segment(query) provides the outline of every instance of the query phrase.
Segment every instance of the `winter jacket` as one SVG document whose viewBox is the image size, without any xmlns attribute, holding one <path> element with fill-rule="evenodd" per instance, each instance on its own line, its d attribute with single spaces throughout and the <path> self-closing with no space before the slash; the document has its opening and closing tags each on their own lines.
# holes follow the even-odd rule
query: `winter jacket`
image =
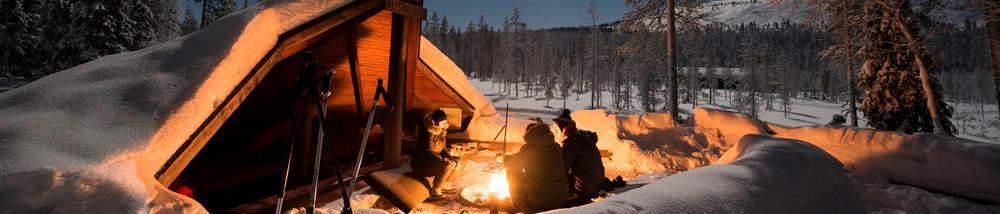
<svg viewBox="0 0 1000 214">
<path fill-rule="evenodd" d="M 569 185 L 570 192 L 576 194 L 581 197 L 591 198 L 603 188 L 602 185 L 605 180 L 605 171 L 599 151 L 596 145 L 598 139 L 595 133 L 583 130 L 576 130 L 571 133 L 563 142 L 562 152 L 566 169 Z"/>
<path fill-rule="evenodd" d="M 429 117 L 425 117 L 423 125 L 418 140 L 416 149 L 412 157 L 411 166 L 413 170 L 417 175 L 426 176 L 438 176 L 442 174 L 446 164 L 452 164 L 457 159 L 448 155 L 443 151 L 447 146 L 447 131 L 443 129 L 434 126 L 432 121 Z"/>
<path fill-rule="evenodd" d="M 512 200 L 515 207 L 521 211 L 531 213 L 559 208 L 565 202 L 568 197 L 567 181 L 560 147 L 555 142 L 551 132 L 545 124 L 529 126 L 525 138 L 526 144 L 522 146 L 518 152 L 506 159 L 506 166 Z"/>
</svg>

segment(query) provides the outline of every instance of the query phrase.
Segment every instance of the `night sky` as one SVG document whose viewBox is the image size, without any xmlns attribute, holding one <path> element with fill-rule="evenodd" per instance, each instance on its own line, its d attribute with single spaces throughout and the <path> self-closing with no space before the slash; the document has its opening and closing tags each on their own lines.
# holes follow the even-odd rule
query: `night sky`
<svg viewBox="0 0 1000 214">
<path fill-rule="evenodd" d="M 514 6 L 518 6 L 521 11 L 522 17 L 530 28 L 549 28 L 554 27 L 588 25 L 590 21 L 585 9 L 588 1 L 584 0 L 425 0 L 424 7 L 428 9 L 428 17 L 432 12 L 436 12 L 441 16 L 446 16 L 451 24 L 461 29 L 465 28 L 469 21 L 478 22 L 480 15 L 484 15 L 490 25 L 496 27 L 502 25 L 504 16 L 510 14 Z M 609 22 L 620 19 L 627 9 L 622 0 L 594 0 L 600 15 L 599 19 L 601 23 Z M 190 0 L 184 0 L 182 7 L 190 7 L 200 19 L 200 4 Z M 242 8 L 243 0 L 236 0 L 238 7 Z M 251 4 L 258 0 L 250 0 Z"/>
</svg>

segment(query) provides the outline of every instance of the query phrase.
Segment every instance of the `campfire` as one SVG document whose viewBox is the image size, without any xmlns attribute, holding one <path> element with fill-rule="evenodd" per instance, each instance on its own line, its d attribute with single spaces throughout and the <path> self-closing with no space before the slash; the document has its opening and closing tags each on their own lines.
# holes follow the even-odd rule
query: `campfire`
<svg viewBox="0 0 1000 214">
<path fill-rule="evenodd" d="M 490 197 L 495 197 L 498 199 L 505 199 L 510 197 L 509 187 L 505 173 L 502 169 L 501 171 L 496 173 L 492 173 L 488 185 L 488 189 L 487 191 Z"/>
<path fill-rule="evenodd" d="M 505 172 L 501 169 L 494 171 L 487 171 L 489 178 L 486 182 L 466 186 L 460 193 L 460 201 L 464 204 L 477 207 L 495 209 L 497 205 L 510 199 L 509 187 Z"/>
</svg>

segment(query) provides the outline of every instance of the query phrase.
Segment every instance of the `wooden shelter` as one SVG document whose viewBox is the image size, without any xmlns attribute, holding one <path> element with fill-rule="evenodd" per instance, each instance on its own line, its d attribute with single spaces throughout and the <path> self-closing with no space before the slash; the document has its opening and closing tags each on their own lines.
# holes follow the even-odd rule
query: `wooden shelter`
<svg viewBox="0 0 1000 214">
<path fill-rule="evenodd" d="M 312 53 L 320 71 L 334 70 L 327 101 L 328 111 L 325 117 L 326 143 L 323 153 L 321 177 L 329 179 L 333 170 L 345 170 L 356 154 L 376 89 L 378 79 L 384 79 L 390 100 L 380 100 L 380 109 L 375 118 L 379 127 L 370 142 L 364 165 L 391 168 L 401 165 L 404 160 L 404 138 L 413 139 L 412 133 L 424 114 L 432 109 L 443 108 L 459 109 L 467 124 L 476 108 L 441 76 L 419 60 L 421 42 L 420 25 L 426 13 L 421 0 L 356 0 L 281 35 L 277 44 L 217 107 L 208 120 L 200 121 L 201 125 L 156 174 L 158 181 L 172 189 L 183 188 L 193 189 L 192 196 L 211 211 L 223 211 L 278 193 L 287 154 L 291 154 L 293 160 L 289 184 L 291 188 L 308 185 L 312 171 L 318 111 L 300 94 L 296 94 L 297 80 L 304 70 L 303 53 Z M 294 151 L 289 153 L 289 142 L 295 142 Z M 341 169 L 334 168 L 334 163 L 340 163 Z"/>
</svg>

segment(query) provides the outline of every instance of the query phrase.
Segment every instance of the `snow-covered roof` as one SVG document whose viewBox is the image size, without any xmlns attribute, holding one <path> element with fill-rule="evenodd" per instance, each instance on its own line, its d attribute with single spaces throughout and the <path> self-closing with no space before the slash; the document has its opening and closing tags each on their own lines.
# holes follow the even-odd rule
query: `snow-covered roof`
<svg viewBox="0 0 1000 214">
<path fill-rule="evenodd" d="M 419 59 L 425 64 L 458 94 L 462 98 L 469 102 L 474 108 L 473 116 L 468 128 L 463 132 L 450 135 L 450 137 L 478 141 L 498 141 L 501 139 L 496 139 L 500 130 L 502 130 L 505 124 L 509 127 L 507 134 L 515 137 L 507 138 L 508 142 L 519 143 L 523 143 L 523 133 L 530 121 L 515 119 L 506 121 L 503 115 L 499 114 L 489 99 L 488 99 L 473 86 L 460 68 L 447 56 L 438 49 L 435 45 L 422 36 Z"/>
<path fill-rule="evenodd" d="M 469 102 L 477 113 L 486 114 L 494 114 L 495 110 L 491 102 L 471 84 L 461 68 L 457 65 L 447 56 L 442 52 L 432 43 L 424 37 L 421 37 L 421 44 L 419 58 L 425 64 L 447 84 L 457 92 L 459 96 Z"/>
<path fill-rule="evenodd" d="M 112 179 L 118 185 L 140 185 L 126 188 L 134 190 L 131 200 L 114 198 L 115 203 L 139 203 L 143 208 L 154 195 L 146 191 L 159 185 L 152 176 L 220 104 L 277 43 L 281 35 L 307 22 L 346 5 L 352 0 L 273 0 L 263 2 L 228 16 L 193 34 L 141 50 L 107 56 L 48 76 L 26 85 L 0 94 L 0 176 L 8 177 L 40 170 L 54 171 L 58 175 L 63 173 L 101 171 L 106 173 L 83 173 L 96 179 Z M 0 183 L 1 190 L 15 184 Z"/>
</svg>

